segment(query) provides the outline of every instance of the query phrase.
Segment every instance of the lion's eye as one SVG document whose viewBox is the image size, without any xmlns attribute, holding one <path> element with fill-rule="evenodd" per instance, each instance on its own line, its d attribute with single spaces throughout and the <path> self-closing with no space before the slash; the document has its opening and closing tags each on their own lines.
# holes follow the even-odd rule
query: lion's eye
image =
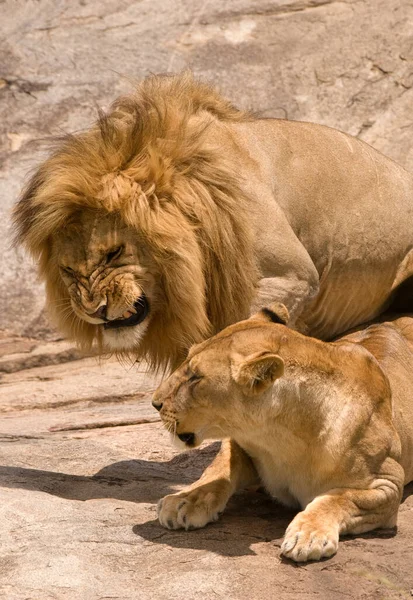
<svg viewBox="0 0 413 600">
<path fill-rule="evenodd" d="M 73 269 L 69 267 L 64 266 L 60 266 L 61 271 L 67 276 L 72 277 L 76 276 L 75 275 L 75 273 Z"/>
<path fill-rule="evenodd" d="M 118 258 L 121 254 L 123 250 L 123 246 L 120 246 L 116 248 L 107 253 L 106 258 L 106 263 L 108 263 L 112 261 L 113 259 Z"/>
</svg>

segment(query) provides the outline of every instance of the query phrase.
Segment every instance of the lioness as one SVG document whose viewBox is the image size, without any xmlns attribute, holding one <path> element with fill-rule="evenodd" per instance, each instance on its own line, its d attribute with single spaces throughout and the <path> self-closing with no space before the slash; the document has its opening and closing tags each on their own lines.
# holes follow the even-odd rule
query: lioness
<svg viewBox="0 0 413 600">
<path fill-rule="evenodd" d="M 402 282 L 407 305 L 412 299 L 409 281 L 413 274 L 413 176 L 363 142 L 338 131 L 318 125 L 274 119 L 259 119 L 236 108 L 210 87 L 196 81 L 188 73 L 176 76 L 155 76 L 145 79 L 132 95 L 119 99 L 91 130 L 66 137 L 30 180 L 15 210 L 16 235 L 38 262 L 40 275 L 46 281 L 47 305 L 62 333 L 87 348 L 95 341 L 102 350 L 146 359 L 152 367 L 176 368 L 186 356 L 189 346 L 250 315 L 252 305 L 262 306 L 277 301 L 284 303 L 291 313 L 293 326 L 316 337 L 327 339 L 384 311 Z M 233 478 L 231 456 L 241 452 L 234 444 L 225 443 L 217 464 L 218 471 L 226 460 L 228 476 Z"/>
<path fill-rule="evenodd" d="M 229 327 L 205 342 L 192 348 L 187 359 L 156 391 L 153 402 L 167 428 L 188 447 L 198 446 L 204 439 L 231 436 L 247 454 L 235 456 L 237 479 L 229 479 L 223 469 L 219 502 L 210 492 L 210 478 L 208 472 L 189 490 L 165 497 L 158 505 L 159 522 L 167 528 L 196 528 L 216 519 L 232 493 L 259 478 L 270 493 L 284 504 L 303 508 L 287 528 L 281 550 L 284 555 L 296 561 L 316 560 L 333 555 L 337 551 L 339 534 L 361 533 L 380 527 L 395 526 L 404 484 L 413 480 L 413 319 L 404 317 L 392 322 L 376 324 L 330 344 L 304 336 L 276 322 L 279 318 L 275 311 L 265 310 L 250 319 Z M 220 477 L 215 468 L 214 479 Z"/>
</svg>

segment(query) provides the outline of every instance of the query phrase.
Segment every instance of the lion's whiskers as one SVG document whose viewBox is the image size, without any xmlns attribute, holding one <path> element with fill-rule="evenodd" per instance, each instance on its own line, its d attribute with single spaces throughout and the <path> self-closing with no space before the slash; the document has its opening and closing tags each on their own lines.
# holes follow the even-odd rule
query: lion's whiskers
<svg viewBox="0 0 413 600">
<path fill-rule="evenodd" d="M 66 308 L 59 311 L 60 315 L 62 318 L 61 322 L 63 325 L 66 324 L 66 323 L 71 316 L 73 320 L 74 313 L 70 308 L 70 307 L 66 307 Z"/>
</svg>

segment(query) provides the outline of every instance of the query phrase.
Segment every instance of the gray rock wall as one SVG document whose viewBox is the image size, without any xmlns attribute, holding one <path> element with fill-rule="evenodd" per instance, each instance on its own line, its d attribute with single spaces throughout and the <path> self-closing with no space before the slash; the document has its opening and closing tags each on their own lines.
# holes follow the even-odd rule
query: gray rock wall
<svg viewBox="0 0 413 600">
<path fill-rule="evenodd" d="M 402 0 L 116 0 L 2 0 L 0 6 L 0 252 L 2 260 L 0 279 L 0 328 L 14 333 L 46 336 L 49 326 L 43 311 L 44 297 L 33 266 L 22 251 L 10 249 L 10 210 L 28 173 L 44 156 L 44 138 L 85 128 L 94 120 L 97 107 L 108 107 L 115 97 L 130 90 L 134 80 L 153 72 L 178 71 L 189 66 L 198 75 L 210 80 L 238 105 L 258 111 L 263 115 L 320 122 L 361 137 L 413 171 L 413 4 Z"/>
</svg>

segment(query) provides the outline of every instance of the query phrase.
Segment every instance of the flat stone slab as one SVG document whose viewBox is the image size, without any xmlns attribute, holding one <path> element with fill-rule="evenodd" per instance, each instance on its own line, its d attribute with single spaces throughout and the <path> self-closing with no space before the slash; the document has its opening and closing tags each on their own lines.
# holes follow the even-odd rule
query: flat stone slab
<svg viewBox="0 0 413 600">
<path fill-rule="evenodd" d="M 412 589 L 413 523 L 413 486 L 407 486 L 405 502 L 401 505 L 398 532 L 375 532 L 343 540 L 335 557 L 327 561 L 298 566 L 280 558 L 280 543 L 293 513 L 279 506 L 264 493 L 250 491 L 234 496 L 220 521 L 196 532 L 170 531 L 161 528 L 156 518 L 156 503 L 163 495 L 176 491 L 197 478 L 216 453 L 219 443 L 214 443 L 194 451 L 178 455 L 149 400 L 158 381 L 147 373 L 144 365 L 120 365 L 114 360 L 100 361 L 92 357 L 61 362 L 62 343 L 55 342 L 55 364 L 27 368 L 16 363 L 16 372 L 3 374 L 0 384 L 0 526 L 0 597 L 10 600 L 111 600 L 187 600 L 220 598 L 242 600 L 351 599 L 384 598 L 388 600 L 409 598 Z M 53 345 L 14 338 L 9 347 L 15 354 L 35 353 L 53 358 Z"/>
</svg>

